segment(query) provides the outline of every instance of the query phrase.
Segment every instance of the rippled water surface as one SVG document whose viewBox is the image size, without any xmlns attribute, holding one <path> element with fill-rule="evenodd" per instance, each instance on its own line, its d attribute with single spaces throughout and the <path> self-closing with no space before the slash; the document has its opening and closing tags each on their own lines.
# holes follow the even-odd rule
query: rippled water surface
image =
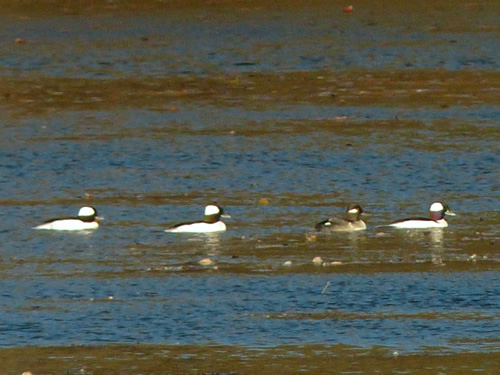
<svg viewBox="0 0 500 375">
<path fill-rule="evenodd" d="M 404 1 L 386 13 L 378 6 L 344 15 L 340 6 L 291 7 L 287 12 L 266 6 L 202 7 L 131 11 L 79 7 L 35 13 L 17 9 L 2 17 L 3 42 L 0 63 L 0 209 L 3 223 L 0 229 L 0 347 L 125 344 L 190 345 L 214 344 L 255 348 L 288 345 L 350 345 L 361 348 L 385 347 L 402 353 L 445 352 L 499 352 L 500 148 L 500 94 L 498 22 L 494 12 L 476 3 L 427 9 L 401 20 L 401 14 L 414 8 Z M 174 222 L 201 219 L 205 204 L 218 202 L 233 218 L 225 220 L 229 231 L 218 235 L 172 235 L 162 231 Z M 45 219 L 76 214 L 82 205 L 94 205 L 104 219 L 97 231 L 78 233 L 44 233 L 30 229 Z M 437 199 L 448 203 L 457 216 L 449 219 L 448 229 L 397 232 L 383 225 L 406 216 L 426 216 L 429 204 Z M 366 232 L 325 235 L 313 232 L 314 224 L 328 216 L 341 215 L 347 203 L 357 201 L 369 213 Z M 490 3 L 498 16 L 498 3 Z M 213 264 L 199 264 L 207 257 Z"/>
</svg>

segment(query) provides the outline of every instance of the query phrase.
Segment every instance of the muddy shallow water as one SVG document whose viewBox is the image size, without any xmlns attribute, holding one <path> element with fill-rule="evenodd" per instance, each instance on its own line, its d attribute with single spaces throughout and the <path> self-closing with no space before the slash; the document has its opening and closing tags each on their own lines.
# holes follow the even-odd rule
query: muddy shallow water
<svg viewBox="0 0 500 375">
<path fill-rule="evenodd" d="M 0 353 L 6 373 L 158 373 L 219 372 L 225 373 L 326 372 L 333 360 L 339 373 L 406 372 L 493 373 L 498 366 L 500 278 L 499 274 L 500 108 L 499 46 L 496 3 L 415 7 L 406 1 L 374 6 L 364 1 L 347 15 L 341 3 L 270 5 L 264 2 L 148 4 L 126 1 L 103 5 L 60 2 L 53 6 L 23 2 L 4 6 L 0 68 L 0 206 L 3 223 L 0 229 Z M 212 236 L 166 234 L 163 229 L 176 222 L 201 218 L 205 203 L 219 202 L 230 215 L 227 232 Z M 94 205 L 105 219 L 97 231 L 85 233 L 43 233 L 30 229 L 47 218 L 76 214 L 81 205 Z M 426 215 L 430 202 L 444 200 L 458 215 L 448 220 L 450 227 L 441 230 L 397 231 L 383 226 L 397 218 Z M 366 232 L 328 235 L 313 233 L 314 224 L 332 215 L 340 215 L 351 200 L 360 203 L 368 214 Z M 206 257 L 214 263 L 199 264 Z"/>
</svg>

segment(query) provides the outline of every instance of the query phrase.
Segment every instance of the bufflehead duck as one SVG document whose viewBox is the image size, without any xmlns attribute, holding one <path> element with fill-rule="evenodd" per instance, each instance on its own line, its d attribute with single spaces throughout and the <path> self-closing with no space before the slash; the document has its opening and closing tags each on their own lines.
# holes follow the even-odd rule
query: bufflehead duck
<svg viewBox="0 0 500 375">
<path fill-rule="evenodd" d="M 182 223 L 176 225 L 172 227 L 165 230 L 165 232 L 180 233 L 209 233 L 226 231 L 226 227 L 225 223 L 220 220 L 221 217 L 232 217 L 229 215 L 224 213 L 222 208 L 216 205 L 209 205 L 205 207 L 204 219 L 203 221 Z"/>
<path fill-rule="evenodd" d="M 364 212 L 359 204 L 350 204 L 347 208 L 345 212 L 344 218 L 330 218 L 319 223 L 315 225 L 316 230 L 321 231 L 358 231 L 366 229 L 366 225 L 364 221 L 360 219 L 360 215 Z"/>
<path fill-rule="evenodd" d="M 72 231 L 82 230 L 97 229 L 99 226 L 97 212 L 95 208 L 86 206 L 87 207 L 83 207 L 79 210 L 78 217 L 74 217 L 53 219 L 49 220 L 42 224 L 35 227 L 33 229 L 54 230 L 74 230 Z"/>
<path fill-rule="evenodd" d="M 444 220 L 445 215 L 452 216 L 456 216 L 456 214 L 451 211 L 447 205 L 440 202 L 434 202 L 430 207 L 430 218 L 412 218 L 401 220 L 396 221 L 390 224 L 389 226 L 397 228 L 412 228 L 416 229 L 423 228 L 441 228 L 449 226 L 445 219 Z"/>
</svg>

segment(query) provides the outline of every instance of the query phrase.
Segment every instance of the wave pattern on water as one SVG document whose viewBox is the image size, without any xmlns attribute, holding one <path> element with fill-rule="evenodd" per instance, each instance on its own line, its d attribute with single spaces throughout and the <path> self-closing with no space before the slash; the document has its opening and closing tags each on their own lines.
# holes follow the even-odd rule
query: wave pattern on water
<svg viewBox="0 0 500 375">
<path fill-rule="evenodd" d="M 20 289 L 15 280 L 3 280 L 2 345 L 64 345 L 89 342 L 101 342 L 189 344 L 216 342 L 220 344 L 270 346 L 321 342 L 329 345 L 339 343 L 364 347 L 378 345 L 411 352 L 421 350 L 426 346 L 454 347 L 451 343 L 482 337 L 485 346 L 461 343 L 455 350 L 489 350 L 496 337 L 495 329 L 498 307 L 497 295 L 498 275 L 494 271 L 480 274 L 454 273 L 447 275 L 423 273 L 411 275 L 399 274 L 358 275 L 351 274 L 335 275 L 327 277 L 318 275 L 286 275 L 273 277 L 257 276 L 227 277 L 223 276 L 193 277 L 127 278 L 94 280 L 76 276 L 64 284 L 53 278 L 23 283 L 24 292 L 21 296 L 15 293 Z M 321 292 L 326 281 L 331 282 L 325 293 Z"/>
</svg>

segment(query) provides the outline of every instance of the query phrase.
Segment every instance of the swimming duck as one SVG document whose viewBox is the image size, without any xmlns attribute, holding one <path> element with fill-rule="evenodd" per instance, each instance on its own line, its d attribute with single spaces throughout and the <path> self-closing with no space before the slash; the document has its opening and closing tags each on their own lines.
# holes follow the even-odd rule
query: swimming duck
<svg viewBox="0 0 500 375">
<path fill-rule="evenodd" d="M 226 227 L 225 223 L 220 220 L 221 217 L 232 217 L 229 215 L 224 213 L 223 209 L 216 205 L 206 205 L 204 215 L 204 220 L 200 221 L 183 223 L 178 224 L 165 230 L 165 232 L 178 233 L 209 233 L 226 231 Z"/>
<path fill-rule="evenodd" d="M 33 229 L 48 230 L 75 231 L 82 230 L 97 229 L 99 226 L 98 219 L 102 219 L 97 215 L 97 211 L 94 207 L 87 206 L 80 209 L 77 217 L 72 217 L 52 219 L 48 220 L 42 224 L 35 227 Z"/>
<path fill-rule="evenodd" d="M 351 203 L 347 208 L 345 212 L 344 218 L 330 218 L 319 223 L 315 225 L 316 230 L 321 231 L 358 231 L 366 229 L 366 225 L 364 221 L 359 218 L 363 212 L 362 208 L 359 204 Z"/>
<path fill-rule="evenodd" d="M 429 211 L 429 218 L 410 218 L 396 221 L 390 224 L 391 227 L 404 229 L 406 228 L 410 229 L 429 228 L 441 228 L 449 226 L 445 219 L 445 215 L 450 216 L 456 216 L 456 214 L 451 211 L 447 205 L 441 202 L 435 202 L 431 204 Z"/>
</svg>

